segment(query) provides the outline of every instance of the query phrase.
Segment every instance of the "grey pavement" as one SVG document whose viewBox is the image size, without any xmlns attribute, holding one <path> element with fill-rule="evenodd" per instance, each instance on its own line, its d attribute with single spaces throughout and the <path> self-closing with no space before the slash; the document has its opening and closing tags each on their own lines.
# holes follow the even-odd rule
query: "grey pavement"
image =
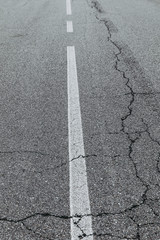
<svg viewBox="0 0 160 240">
<path fill-rule="evenodd" d="M 69 183 L 68 142 L 67 75 L 67 46 L 75 46 L 76 51 L 77 67 L 85 151 L 94 240 L 160 240 L 160 93 L 160 0 L 142 0 L 72 0 L 72 16 L 66 16 L 66 0 L 0 0 L 0 166 L 0 240 L 70 240 L 70 222 Z M 66 32 L 66 20 L 73 20 L 74 32 L 70 34 Z M 87 240 L 87 236 L 82 233 L 79 239 Z"/>
</svg>

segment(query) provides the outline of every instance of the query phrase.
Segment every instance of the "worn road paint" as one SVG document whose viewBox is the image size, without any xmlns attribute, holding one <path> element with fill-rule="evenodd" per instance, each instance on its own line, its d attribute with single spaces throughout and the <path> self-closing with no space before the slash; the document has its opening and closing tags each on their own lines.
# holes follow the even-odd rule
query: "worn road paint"
<svg viewBox="0 0 160 240">
<path fill-rule="evenodd" d="M 66 7 L 67 15 L 72 15 L 71 2 L 71 0 L 66 0 Z"/>
<path fill-rule="evenodd" d="M 67 31 L 68 33 L 72 33 L 73 31 L 73 25 L 72 21 L 67 21 Z"/>
<path fill-rule="evenodd" d="M 70 212 L 71 216 L 75 216 L 71 220 L 71 240 L 79 240 L 82 235 L 84 240 L 93 240 L 92 221 L 90 206 L 89 194 L 87 181 L 87 177 L 85 155 L 84 147 L 82 126 L 80 106 L 79 96 L 79 92 L 77 76 L 77 72 L 75 50 L 75 46 L 67 46 L 67 65 L 68 87 L 68 120 L 69 142 L 69 158 L 70 180 Z"/>
</svg>

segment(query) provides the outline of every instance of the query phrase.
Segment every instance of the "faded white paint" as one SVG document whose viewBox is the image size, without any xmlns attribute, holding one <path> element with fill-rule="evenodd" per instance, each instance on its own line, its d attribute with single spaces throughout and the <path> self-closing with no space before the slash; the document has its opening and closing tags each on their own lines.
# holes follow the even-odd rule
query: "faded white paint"
<svg viewBox="0 0 160 240">
<path fill-rule="evenodd" d="M 85 159 L 85 155 L 83 137 L 81 116 L 79 96 L 79 92 L 77 76 L 77 72 L 75 52 L 75 46 L 67 46 L 67 61 L 68 83 L 68 120 L 69 142 L 69 158 L 70 180 L 70 212 L 71 216 L 75 216 L 71 220 L 71 240 L 79 240 L 79 236 L 83 235 L 84 232 L 87 236 L 82 238 L 85 240 L 93 240 L 92 220 L 91 213 L 89 195 L 87 180 L 86 163 Z M 82 218 L 77 216 L 83 216 Z"/>
</svg>

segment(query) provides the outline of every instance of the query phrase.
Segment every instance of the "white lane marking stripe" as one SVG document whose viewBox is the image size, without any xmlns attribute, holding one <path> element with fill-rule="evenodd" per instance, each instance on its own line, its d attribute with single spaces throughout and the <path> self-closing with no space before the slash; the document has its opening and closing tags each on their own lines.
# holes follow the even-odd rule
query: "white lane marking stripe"
<svg viewBox="0 0 160 240">
<path fill-rule="evenodd" d="M 66 7 L 67 15 L 71 15 L 72 14 L 71 5 L 71 0 L 66 0 Z"/>
<path fill-rule="evenodd" d="M 71 240 L 78 240 L 81 238 L 78 236 L 83 236 L 83 239 L 88 240 L 93 240 L 92 220 L 90 206 L 89 194 L 87 181 L 86 162 L 84 157 L 76 158 L 79 156 L 85 156 L 83 137 L 81 116 L 78 85 L 77 74 L 76 60 L 75 53 L 75 46 L 67 46 L 67 65 L 68 87 L 68 120 L 69 142 L 69 158 L 70 180 L 70 212 L 71 216 L 76 216 L 71 219 Z M 78 216 L 83 216 L 82 218 Z M 85 238 L 84 233 L 86 236 Z"/>
<path fill-rule="evenodd" d="M 73 32 L 73 25 L 72 21 L 67 21 L 67 32 L 69 33 Z"/>
</svg>

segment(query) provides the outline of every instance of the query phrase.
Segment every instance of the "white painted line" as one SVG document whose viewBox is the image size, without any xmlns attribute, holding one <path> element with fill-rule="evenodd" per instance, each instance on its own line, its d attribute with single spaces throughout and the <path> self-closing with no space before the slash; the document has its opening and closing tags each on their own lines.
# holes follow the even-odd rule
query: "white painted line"
<svg viewBox="0 0 160 240">
<path fill-rule="evenodd" d="M 67 31 L 68 33 L 72 33 L 73 31 L 73 25 L 72 21 L 67 21 Z"/>
<path fill-rule="evenodd" d="M 66 0 L 66 7 L 67 15 L 72 15 L 71 4 L 71 0 Z"/>
<path fill-rule="evenodd" d="M 92 220 L 91 213 L 89 195 L 87 180 L 86 163 L 84 156 L 85 156 L 83 137 L 81 116 L 78 85 L 77 74 L 76 60 L 75 53 L 75 46 L 67 46 L 67 65 L 68 87 L 68 120 L 69 142 L 69 158 L 70 180 L 70 212 L 71 216 L 75 216 L 71 220 L 71 240 L 79 240 L 82 235 L 84 240 L 93 240 Z M 83 216 L 82 218 L 78 216 Z M 86 237 L 83 235 L 86 234 Z"/>
</svg>

